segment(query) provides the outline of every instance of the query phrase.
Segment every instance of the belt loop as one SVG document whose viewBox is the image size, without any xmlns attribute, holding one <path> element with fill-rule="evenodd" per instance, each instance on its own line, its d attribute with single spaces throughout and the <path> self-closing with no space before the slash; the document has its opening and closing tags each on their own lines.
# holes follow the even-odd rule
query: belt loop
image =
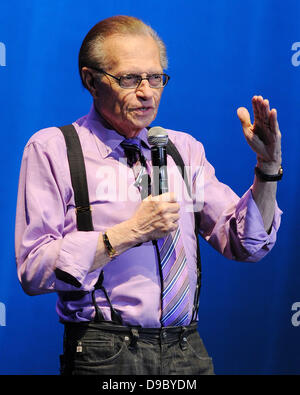
<svg viewBox="0 0 300 395">
<path fill-rule="evenodd" d="M 139 333 L 137 329 L 133 328 L 132 327 L 130 331 L 131 333 L 131 340 L 130 347 L 135 348 L 137 344 L 137 342 L 139 338 Z"/>
<path fill-rule="evenodd" d="M 183 326 L 181 332 L 179 342 L 180 346 L 182 350 L 183 351 L 187 349 L 187 340 L 186 336 L 187 328 Z"/>
</svg>

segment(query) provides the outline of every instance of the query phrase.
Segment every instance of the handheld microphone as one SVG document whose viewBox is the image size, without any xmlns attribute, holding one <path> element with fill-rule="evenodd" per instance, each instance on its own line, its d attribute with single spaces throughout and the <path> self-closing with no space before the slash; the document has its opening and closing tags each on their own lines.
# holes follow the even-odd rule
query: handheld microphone
<svg viewBox="0 0 300 395">
<path fill-rule="evenodd" d="M 154 196 L 159 195 L 163 193 L 168 192 L 168 187 L 167 164 L 167 159 L 166 146 L 168 142 L 168 135 L 165 129 L 161 127 L 152 127 L 148 132 L 148 142 L 151 147 L 151 154 L 153 171 L 152 188 L 152 195 Z"/>
</svg>

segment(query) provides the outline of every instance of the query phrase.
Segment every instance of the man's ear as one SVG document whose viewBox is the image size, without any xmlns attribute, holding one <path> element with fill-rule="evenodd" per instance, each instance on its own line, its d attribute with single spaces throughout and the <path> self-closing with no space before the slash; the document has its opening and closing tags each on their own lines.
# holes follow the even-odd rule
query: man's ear
<svg viewBox="0 0 300 395">
<path fill-rule="evenodd" d="M 86 67 L 83 67 L 81 70 L 82 79 L 83 79 L 85 86 L 89 91 L 93 97 L 94 98 L 98 97 L 97 96 L 96 81 L 94 76 L 90 69 Z"/>
</svg>

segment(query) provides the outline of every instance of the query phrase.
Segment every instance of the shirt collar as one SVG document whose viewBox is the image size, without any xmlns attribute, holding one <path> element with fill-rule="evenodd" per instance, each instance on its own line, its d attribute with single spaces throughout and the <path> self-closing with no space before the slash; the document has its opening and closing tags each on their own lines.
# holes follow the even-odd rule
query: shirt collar
<svg viewBox="0 0 300 395">
<path fill-rule="evenodd" d="M 93 103 L 91 107 L 90 111 L 83 121 L 82 125 L 91 131 L 103 144 L 99 144 L 99 148 L 101 155 L 105 158 L 113 151 L 118 147 L 125 138 L 114 130 L 105 128 L 101 121 L 101 118 L 95 108 Z M 140 131 L 138 136 L 142 141 L 144 147 L 148 147 L 150 150 L 150 146 L 147 140 L 147 129 L 145 128 Z"/>
</svg>

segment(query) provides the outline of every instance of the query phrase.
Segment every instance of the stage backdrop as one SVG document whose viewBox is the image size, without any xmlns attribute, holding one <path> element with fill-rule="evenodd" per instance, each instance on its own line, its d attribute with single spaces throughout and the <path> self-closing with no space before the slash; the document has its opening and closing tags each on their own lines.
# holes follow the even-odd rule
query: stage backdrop
<svg viewBox="0 0 300 395">
<path fill-rule="evenodd" d="M 1 218 L 0 311 L 0 374 L 59 374 L 58 354 L 62 351 L 62 326 L 58 321 L 55 310 L 56 294 L 28 297 L 22 290 L 16 275 L 14 255 L 14 222 L 19 170 L 24 146 L 32 134 L 45 127 L 70 123 L 88 112 L 91 104 L 91 96 L 81 87 L 77 69 L 77 56 L 82 40 L 90 28 L 101 19 L 118 14 L 137 16 L 153 26 L 165 41 L 168 49 L 170 82 L 164 92 L 158 117 L 154 124 L 190 133 L 204 144 L 208 158 L 215 167 L 218 178 L 229 185 L 240 195 L 252 184 L 255 156 L 245 141 L 235 109 L 245 105 L 250 111 L 252 95 L 260 94 L 269 99 L 272 107 L 277 108 L 282 135 L 284 176 L 278 187 L 278 203 L 283 213 L 277 244 L 269 255 L 259 263 L 241 263 L 228 261 L 202 241 L 203 283 L 200 300 L 199 331 L 215 364 L 216 374 L 300 374 L 300 328 L 299 187 L 300 33 L 299 25 L 300 4 L 298 0 L 268 0 L 160 1 L 142 2 L 126 0 L 102 1 L 98 0 L 78 1 L 15 0 L 0 3 L 0 60 L 1 156 L 2 191 L 0 196 Z"/>
</svg>

